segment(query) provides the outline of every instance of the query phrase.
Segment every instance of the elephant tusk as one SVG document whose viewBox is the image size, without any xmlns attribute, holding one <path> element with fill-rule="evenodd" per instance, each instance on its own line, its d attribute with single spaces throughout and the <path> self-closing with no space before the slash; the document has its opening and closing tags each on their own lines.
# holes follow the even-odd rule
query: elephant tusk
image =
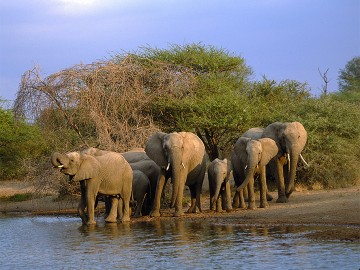
<svg viewBox="0 0 360 270">
<path fill-rule="evenodd" d="M 65 165 L 61 165 L 57 166 L 57 168 L 63 168 L 64 166 Z"/>
<path fill-rule="evenodd" d="M 245 171 L 247 169 L 248 165 L 246 165 L 244 169 Z"/>
<path fill-rule="evenodd" d="M 291 168 L 290 163 L 290 154 L 288 153 L 285 155 L 287 156 L 288 164 L 288 169 L 290 172 L 290 166 Z"/>
<path fill-rule="evenodd" d="M 183 162 L 181 162 L 182 167 L 185 168 L 185 166 Z"/>
<path fill-rule="evenodd" d="M 170 167 L 170 162 L 169 162 L 166 168 L 166 171 L 168 171 Z"/>
<path fill-rule="evenodd" d="M 301 154 L 300 153 L 300 157 L 304 164 L 308 167 L 311 167 L 309 165 L 305 160 Z"/>
</svg>

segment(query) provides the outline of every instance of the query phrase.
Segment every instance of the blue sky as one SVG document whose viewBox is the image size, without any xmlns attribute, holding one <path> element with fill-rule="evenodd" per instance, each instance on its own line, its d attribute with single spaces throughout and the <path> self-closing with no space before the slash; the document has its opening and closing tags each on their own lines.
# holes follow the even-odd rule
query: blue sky
<svg viewBox="0 0 360 270">
<path fill-rule="evenodd" d="M 0 2 L 0 95 L 3 99 L 14 100 L 22 74 L 27 70 L 39 65 L 45 76 L 80 63 L 89 63 L 107 58 L 115 53 L 132 52 L 145 45 L 160 48 L 169 48 L 170 44 L 200 43 L 223 48 L 236 55 L 242 56 L 254 72 L 254 79 L 260 80 L 264 74 L 269 79 L 279 80 L 292 79 L 309 83 L 313 95 L 320 95 L 322 80 L 318 72 L 318 68 L 322 71 L 328 69 L 329 91 L 337 91 L 338 72 L 354 57 L 360 55 L 360 0 L 210 0 L 36 0 L 12 0 Z"/>
</svg>

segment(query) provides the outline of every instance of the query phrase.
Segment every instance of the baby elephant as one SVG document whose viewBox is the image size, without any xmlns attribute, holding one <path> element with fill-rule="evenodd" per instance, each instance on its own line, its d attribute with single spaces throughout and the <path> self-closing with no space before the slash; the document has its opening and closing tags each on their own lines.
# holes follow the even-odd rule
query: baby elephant
<svg viewBox="0 0 360 270">
<path fill-rule="evenodd" d="M 216 204 L 216 211 L 219 212 L 224 209 L 228 212 L 232 210 L 231 201 L 231 192 L 229 179 L 229 175 L 231 171 L 231 166 L 227 159 L 221 160 L 217 158 L 212 161 L 208 168 L 208 175 L 210 194 L 210 210 L 214 210 L 214 204 Z M 221 195 L 221 201 L 219 200 Z"/>
<path fill-rule="evenodd" d="M 140 217 L 141 215 L 145 215 L 149 213 L 151 209 L 149 208 L 151 207 L 150 202 L 151 201 L 150 194 L 151 194 L 150 189 L 150 182 L 148 178 L 142 171 L 138 170 L 133 170 L 133 182 L 132 186 L 133 192 L 133 198 L 135 202 L 136 207 L 135 208 L 135 213 L 132 215 L 135 217 Z"/>
</svg>

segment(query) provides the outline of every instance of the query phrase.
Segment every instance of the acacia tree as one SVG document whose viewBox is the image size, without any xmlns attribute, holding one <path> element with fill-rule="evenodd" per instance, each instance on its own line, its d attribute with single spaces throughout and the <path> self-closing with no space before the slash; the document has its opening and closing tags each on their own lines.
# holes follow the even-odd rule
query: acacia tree
<svg viewBox="0 0 360 270">
<path fill-rule="evenodd" d="M 221 48 L 217 48 L 200 44 L 191 44 L 183 46 L 173 45 L 167 50 L 160 49 L 144 48 L 141 53 L 142 57 L 149 58 L 155 61 L 166 62 L 179 67 L 185 67 L 191 70 L 195 77 L 195 85 L 188 91 L 186 95 L 169 95 L 160 97 L 154 101 L 150 111 L 158 125 L 166 131 L 183 130 L 195 132 L 202 140 L 211 159 L 221 156 L 227 151 L 234 137 L 238 135 L 251 111 L 251 106 L 243 92 L 249 85 L 249 78 L 252 73 L 250 68 L 245 64 L 245 60 L 239 56 L 232 55 L 227 51 Z"/>
</svg>

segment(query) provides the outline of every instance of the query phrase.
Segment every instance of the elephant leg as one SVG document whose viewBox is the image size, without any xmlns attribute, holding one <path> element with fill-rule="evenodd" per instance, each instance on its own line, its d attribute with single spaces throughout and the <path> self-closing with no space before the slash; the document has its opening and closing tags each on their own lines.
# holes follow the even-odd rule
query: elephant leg
<svg viewBox="0 0 360 270">
<path fill-rule="evenodd" d="M 232 211 L 231 200 L 231 190 L 230 183 L 228 180 L 225 185 L 225 210 L 228 212 Z"/>
<path fill-rule="evenodd" d="M 225 210 L 226 208 L 226 193 L 225 186 L 224 186 L 221 191 L 220 193 L 221 195 L 221 210 Z"/>
<path fill-rule="evenodd" d="M 239 208 L 240 204 L 240 192 L 238 191 L 236 191 L 233 198 L 233 202 L 232 204 L 233 208 Z"/>
<path fill-rule="evenodd" d="M 81 198 L 78 205 L 78 208 L 77 208 L 79 216 L 82 220 L 83 224 L 86 224 L 87 222 L 87 216 L 85 212 L 86 205 L 86 201 L 85 201 Z"/>
<path fill-rule="evenodd" d="M 126 222 L 130 221 L 130 196 L 127 196 L 123 197 L 123 215 L 121 219 L 121 222 Z"/>
<path fill-rule="evenodd" d="M 79 215 L 82 220 L 83 224 L 86 224 L 87 222 L 87 216 L 85 210 L 87 202 L 86 195 L 86 185 L 85 181 L 80 181 L 80 185 L 81 197 L 78 206 L 77 210 Z"/>
<path fill-rule="evenodd" d="M 252 210 L 256 209 L 255 197 L 254 188 L 254 178 L 250 179 L 250 180 L 248 184 L 248 209 L 250 209 Z"/>
<path fill-rule="evenodd" d="M 96 223 L 94 216 L 94 208 L 95 204 L 96 194 L 94 194 L 88 190 L 87 195 L 87 208 L 88 218 L 87 225 L 95 225 Z"/>
<path fill-rule="evenodd" d="M 105 209 L 104 218 L 106 219 L 110 213 L 111 208 L 112 204 L 111 197 L 109 196 L 104 196 Z"/>
<path fill-rule="evenodd" d="M 184 187 L 185 185 L 181 183 L 180 184 L 179 189 L 176 200 L 175 205 L 175 211 L 173 215 L 174 217 L 178 217 L 184 215 L 182 203 L 183 199 Z M 191 198 L 191 204 L 193 204 L 193 200 Z M 190 205 L 189 212 L 192 207 Z M 195 206 L 195 201 L 194 204 Z"/>
<path fill-rule="evenodd" d="M 247 187 L 246 187 L 239 192 L 240 204 L 239 208 L 244 209 L 246 209 L 246 206 L 244 196 L 244 191 L 247 190 Z"/>
<path fill-rule="evenodd" d="M 265 165 L 262 169 L 260 177 L 260 208 L 268 208 L 269 206 L 267 200 L 267 191 L 266 176 L 266 172 Z"/>
<path fill-rule="evenodd" d="M 165 176 L 163 173 L 159 176 L 158 180 L 155 195 L 153 206 L 152 210 L 150 214 L 151 217 L 159 217 L 160 215 L 160 201 L 165 182 Z"/>
<path fill-rule="evenodd" d="M 109 199 L 111 202 L 111 208 L 107 217 L 105 220 L 106 222 L 111 223 L 116 223 L 117 217 L 117 212 L 119 199 L 115 197 L 110 197 Z"/>
<path fill-rule="evenodd" d="M 123 216 L 123 209 L 124 203 L 122 198 L 120 196 L 120 199 L 118 201 L 117 214 L 117 218 L 120 220 L 122 220 Z"/>
<path fill-rule="evenodd" d="M 276 180 L 278 192 L 278 198 L 276 202 L 279 203 L 286 203 L 287 201 L 287 199 L 285 193 L 284 177 L 283 170 L 283 164 L 277 158 L 276 164 L 277 168 L 276 169 Z"/>
<path fill-rule="evenodd" d="M 219 198 L 222 196 L 220 195 L 216 200 L 216 212 L 222 212 L 222 198 Z"/>
</svg>

